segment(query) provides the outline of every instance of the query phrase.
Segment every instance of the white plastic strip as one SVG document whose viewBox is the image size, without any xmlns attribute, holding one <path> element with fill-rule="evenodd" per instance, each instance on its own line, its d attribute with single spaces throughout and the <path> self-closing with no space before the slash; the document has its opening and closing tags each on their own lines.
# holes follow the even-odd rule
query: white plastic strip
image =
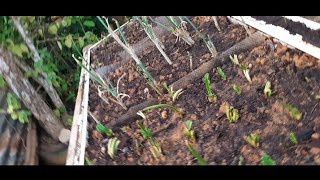
<svg viewBox="0 0 320 180">
<path fill-rule="evenodd" d="M 231 17 L 241 22 L 244 21 L 244 23 L 257 29 L 258 30 L 263 32 L 286 43 L 319 59 L 320 59 L 320 48 L 317 47 L 302 40 L 302 36 L 300 35 L 293 35 L 289 33 L 289 31 L 281 27 L 275 26 L 271 24 L 267 24 L 263 21 L 259 21 L 249 16 L 233 16 Z M 302 23 L 307 22 L 305 19 Z"/>
</svg>

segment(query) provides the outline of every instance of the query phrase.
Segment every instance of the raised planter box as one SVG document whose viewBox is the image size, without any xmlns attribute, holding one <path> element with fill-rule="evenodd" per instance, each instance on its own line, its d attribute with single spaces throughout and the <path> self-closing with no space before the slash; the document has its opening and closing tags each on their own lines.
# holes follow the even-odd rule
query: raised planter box
<svg viewBox="0 0 320 180">
<path fill-rule="evenodd" d="M 243 38 L 237 39 L 238 32 L 244 33 L 242 31 L 231 33 L 232 27 L 227 25 L 225 32 L 222 32 L 221 39 L 217 38 L 212 40 L 218 48 L 219 56 L 214 59 L 203 56 L 199 57 L 196 53 L 197 51 L 182 45 L 177 45 L 187 49 L 194 54 L 195 67 L 190 70 L 185 70 L 186 74 L 182 73 L 178 75 L 178 79 L 173 80 L 167 77 L 163 81 L 157 76 L 157 80 L 162 82 L 166 81 L 176 90 L 182 88 L 187 89 L 185 93 L 186 98 L 182 96 L 178 104 L 183 106 L 187 111 L 193 113 L 187 114 L 185 118 L 178 120 L 182 122 L 189 118 L 194 120 L 195 128 L 198 133 L 201 147 L 197 146 L 196 149 L 203 148 L 204 158 L 209 160 L 209 164 L 226 164 L 232 164 L 228 155 L 221 156 L 221 158 L 209 156 L 208 152 L 219 154 L 222 151 L 229 151 L 225 148 L 231 144 L 230 139 L 225 139 L 219 140 L 219 133 L 232 133 L 226 137 L 234 138 L 235 147 L 242 148 L 238 150 L 244 153 L 245 159 L 260 153 L 262 153 L 258 150 L 253 151 L 257 154 L 249 154 L 248 145 L 244 145 L 243 138 L 237 136 L 253 133 L 252 129 L 256 128 L 254 125 L 260 124 L 266 128 L 261 132 L 257 130 L 257 133 L 260 133 L 262 137 L 266 139 L 265 144 L 279 140 L 277 137 L 271 138 L 266 133 L 273 132 L 282 128 L 288 128 L 281 125 L 273 118 L 269 119 L 271 123 L 267 125 L 263 122 L 260 122 L 252 117 L 268 119 L 259 113 L 256 117 L 250 114 L 261 110 L 260 103 L 265 103 L 267 108 L 271 109 L 276 112 L 280 111 L 284 111 L 281 105 L 282 101 L 270 100 L 264 100 L 260 98 L 262 96 L 257 94 L 251 97 L 247 96 L 254 93 L 254 88 L 259 89 L 265 82 L 265 80 L 269 80 L 269 76 L 274 78 L 275 82 L 271 82 L 273 87 L 278 88 L 280 92 L 287 93 L 286 88 L 288 86 L 283 79 L 276 78 L 277 72 L 275 72 L 264 58 L 267 54 L 270 58 L 277 58 L 276 55 L 281 56 L 283 62 L 288 61 L 294 61 L 297 67 L 303 69 L 310 66 L 313 70 L 300 70 L 310 76 L 312 85 L 318 80 L 311 79 L 315 76 L 318 65 L 311 57 L 303 57 L 301 56 L 295 57 L 290 54 L 297 53 L 293 50 L 287 50 L 280 45 L 274 46 L 271 41 L 265 47 L 269 46 L 278 53 L 275 55 L 269 52 L 259 51 L 260 45 L 263 42 L 261 36 L 256 33 L 251 37 L 258 42 L 254 42 L 248 38 L 242 41 Z M 87 133 L 88 128 L 87 121 L 89 94 L 89 75 L 84 71 L 82 71 L 75 110 L 67 161 L 67 165 L 84 165 L 85 150 L 88 136 Z M 206 72 L 210 72 L 210 76 L 216 79 L 211 78 L 211 82 L 215 84 L 213 90 L 217 90 L 218 97 L 221 97 L 218 104 L 221 105 L 222 101 L 227 101 L 237 108 L 241 108 L 240 123 L 229 125 L 225 117 L 219 110 L 219 106 L 211 103 L 207 102 L 203 83 L 201 79 Z M 318 58 L 319 48 L 313 46 L 309 44 L 304 44 L 297 40 L 292 41 L 288 41 L 289 35 L 285 38 L 277 36 L 277 33 L 271 33 L 283 30 L 274 30 L 278 27 L 270 28 L 273 29 L 270 33 L 264 25 L 256 22 L 248 17 L 243 17 L 245 23 L 261 31 L 279 39 Z M 251 64 L 256 63 L 250 71 L 255 78 L 252 85 L 248 85 L 243 75 L 241 76 L 242 72 L 235 67 L 230 65 L 230 61 L 227 57 L 231 54 L 239 54 L 239 58 L 240 62 Z M 125 52 L 121 51 L 117 53 L 121 60 L 121 63 L 109 63 L 110 66 L 100 68 L 96 71 L 108 77 L 108 73 L 113 73 L 122 66 L 129 62 L 130 58 Z M 313 110 L 312 113 L 304 111 L 314 106 L 314 100 L 310 100 L 310 106 L 303 105 L 296 101 L 290 101 L 291 97 L 286 97 L 283 102 L 292 104 L 303 110 L 303 121 L 308 113 L 309 114 L 308 121 L 313 121 L 316 114 L 319 113 L 319 110 Z M 155 127 L 154 131 L 162 136 L 169 136 L 174 139 L 174 135 L 179 128 L 183 127 L 182 123 L 175 124 L 171 116 L 168 124 L 164 124 L 166 128 L 173 129 L 170 133 L 160 134 L 166 129 L 157 129 L 155 124 L 151 122 L 152 127 Z M 153 57 L 145 52 L 154 45 L 146 39 L 142 39 L 133 46 L 139 56 L 144 57 Z M 87 52 L 86 57 L 83 63 L 88 67 L 92 59 L 92 51 L 97 49 L 100 46 L 106 46 L 102 44 L 109 36 L 90 47 Z M 243 89 L 244 99 L 237 97 L 229 87 L 234 84 L 238 84 Z M 228 78 L 226 84 L 222 81 L 216 71 L 212 74 L 212 68 L 216 69 L 219 65 L 226 73 Z M 190 101 L 191 105 L 199 104 L 199 108 L 205 109 L 202 114 L 187 108 L 186 104 L 182 101 Z M 268 71 L 266 72 L 267 76 L 264 75 L 254 66 L 258 66 L 267 64 Z M 238 43 L 229 44 L 224 42 L 224 38 L 229 36 Z M 108 158 L 110 160 L 101 160 L 100 164 L 112 162 L 105 151 L 105 155 L 99 155 L 99 157 Z M 158 164 L 160 161 L 148 160 L 138 164 Z M 179 61 L 178 58 L 184 55 L 174 56 L 179 50 L 173 53 L 169 53 L 173 60 Z M 292 84 L 295 84 L 298 89 L 305 85 L 298 81 L 293 81 Z M 161 160 L 164 164 L 181 164 L 175 161 Z M 301 65 L 296 63 L 305 60 L 312 63 L 312 65 Z M 157 111 L 156 114 L 147 114 L 154 119 L 157 113 L 162 116 L 164 111 Z M 168 156 L 174 157 L 174 155 L 170 155 L 170 147 L 163 147 Z M 301 95 L 297 100 L 306 98 L 306 91 L 302 90 Z M 212 136 L 215 140 L 207 142 L 202 138 Z M 105 124 L 113 126 L 118 123 L 111 119 L 111 121 Z M 157 32 L 165 37 L 165 32 L 158 28 Z M 199 93 L 198 98 L 193 97 L 188 93 Z M 171 146 L 181 147 L 181 144 L 174 142 Z M 212 142 L 217 143 L 215 148 L 209 147 Z M 269 147 L 263 147 L 265 151 L 272 152 Z M 257 163 L 256 160 L 248 160 L 249 163 L 253 164 Z M 282 51 L 288 52 L 290 57 L 287 57 Z M 284 68 L 281 66 L 274 66 L 275 69 L 279 69 Z M 303 132 L 297 131 L 297 136 L 301 137 L 299 133 L 306 134 Z M 145 63 L 151 63 L 150 59 L 145 59 Z M 290 116 L 286 115 L 281 118 L 290 119 Z M 251 60 L 256 54 L 259 59 Z M 279 157 L 279 152 L 275 152 L 274 156 Z M 231 17 L 240 22 L 239 17 Z M 146 159 L 150 159 L 151 154 L 145 156 Z M 121 163 L 126 161 L 119 160 L 114 163 Z M 278 114 L 270 114 L 271 117 L 281 114 L 281 112 Z M 123 122 L 128 121 L 128 118 L 122 118 Z M 289 122 L 284 122 L 292 126 L 296 125 Z M 203 130 L 202 124 L 209 129 Z M 315 85 L 313 91 L 317 89 L 319 85 Z M 312 52 L 306 47 L 313 47 Z M 218 134 L 212 132 L 214 127 Z M 189 159 L 191 165 L 196 163 Z M 162 58 L 161 61 L 165 61 L 160 55 L 156 58 Z M 217 45 L 225 43 L 225 47 Z M 188 151 L 185 148 L 182 153 L 183 154 Z M 284 164 L 289 163 L 294 163 L 287 160 Z M 247 51 L 255 47 L 256 49 L 252 51 Z M 166 110 L 169 116 L 173 114 Z M 118 114 L 120 118 L 123 117 L 123 114 Z M 206 27 L 207 23 L 203 23 L 203 27 Z M 131 103 L 130 107 L 137 105 Z M 164 143 L 160 137 L 159 142 Z M 202 58 L 207 60 L 200 62 Z M 157 71 L 151 71 L 153 75 Z M 153 91 L 149 87 L 147 91 Z M 177 66 L 183 68 L 179 63 Z M 292 76 L 299 76 L 299 74 L 295 74 Z M 234 161 L 240 160 L 236 157 Z M 306 126 L 307 130 L 311 126 Z M 187 159 L 191 157 L 189 153 Z M 200 101 L 196 99 L 203 98 Z M 237 132 L 236 135 L 231 132 Z M 207 49 L 204 45 L 202 48 Z M 121 71 L 126 72 L 123 68 Z M 183 52 L 187 51 L 179 49 Z M 270 132 L 270 128 L 274 130 Z M 197 87 L 192 87 L 192 84 Z M 128 161 L 128 164 L 133 163 Z M 251 43 L 253 45 L 246 45 Z M 220 37 L 218 34 L 216 37 Z M 175 149 L 171 151 L 177 151 Z"/>
</svg>

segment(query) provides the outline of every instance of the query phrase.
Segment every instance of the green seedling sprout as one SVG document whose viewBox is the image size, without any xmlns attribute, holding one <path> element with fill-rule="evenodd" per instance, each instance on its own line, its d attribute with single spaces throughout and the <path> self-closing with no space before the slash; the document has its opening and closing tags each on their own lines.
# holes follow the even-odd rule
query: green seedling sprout
<svg viewBox="0 0 320 180">
<path fill-rule="evenodd" d="M 267 81 L 264 88 L 264 94 L 266 98 L 271 97 L 271 96 L 273 93 L 271 89 L 271 85 L 270 81 Z"/>
<path fill-rule="evenodd" d="M 186 141 L 186 145 L 188 149 L 191 153 L 197 160 L 199 165 L 207 165 L 207 163 L 201 156 L 188 141 Z"/>
<path fill-rule="evenodd" d="M 169 88 L 166 83 L 163 83 L 164 88 L 168 91 L 169 95 L 173 98 L 172 99 L 174 103 L 176 99 L 178 99 L 179 96 L 183 93 L 183 89 L 180 89 L 176 91 L 174 91 L 172 87 Z"/>
<path fill-rule="evenodd" d="M 295 133 L 291 132 L 289 133 L 289 137 L 292 143 L 296 145 L 297 143 L 298 145 L 298 141 L 296 136 Z"/>
<path fill-rule="evenodd" d="M 182 19 L 179 15 L 180 24 L 174 17 L 170 16 L 165 16 L 166 20 L 170 23 L 170 27 L 168 27 L 165 25 L 159 22 L 154 20 L 150 17 L 149 18 L 158 25 L 162 27 L 167 30 L 173 34 L 177 37 L 177 41 L 176 42 L 181 38 L 184 41 L 189 45 L 191 46 L 192 45 L 195 43 L 192 39 L 187 31 L 186 24 L 186 22 L 182 20 Z"/>
<path fill-rule="evenodd" d="M 228 119 L 230 123 L 234 123 L 238 121 L 239 117 L 239 115 L 238 110 L 231 106 L 230 105 L 227 109 L 226 113 L 227 119 Z"/>
<path fill-rule="evenodd" d="M 296 120 L 300 120 L 302 117 L 302 113 L 295 107 L 289 104 L 284 104 L 284 106 L 289 112 L 291 117 L 295 118 Z"/>
<path fill-rule="evenodd" d="M 88 159 L 90 158 L 85 157 L 85 165 L 92 166 L 94 164 Z"/>
<path fill-rule="evenodd" d="M 264 154 L 261 160 L 261 165 L 265 165 L 268 166 L 272 165 L 276 165 L 276 163 L 269 155 L 265 154 Z"/>
<path fill-rule="evenodd" d="M 137 72 L 146 79 L 148 85 L 153 89 L 161 96 L 163 95 L 162 91 L 158 86 L 155 81 L 150 80 L 150 78 L 143 73 L 143 70 L 141 73 L 141 69 L 137 67 L 136 68 Z"/>
<path fill-rule="evenodd" d="M 198 35 L 198 37 L 202 39 L 205 43 L 211 54 L 213 58 L 217 56 L 218 54 L 218 53 L 210 37 L 209 36 L 208 34 L 207 38 L 199 31 L 198 31 L 197 27 L 193 24 L 191 20 L 185 16 L 183 16 L 186 21 L 192 26 Z"/>
<path fill-rule="evenodd" d="M 170 59 L 164 51 L 165 47 L 164 46 L 161 42 L 157 37 L 155 34 L 151 25 L 148 21 L 147 17 L 146 16 L 142 16 L 141 19 L 139 17 L 135 17 L 141 25 L 148 36 L 155 45 L 165 59 L 168 63 L 168 64 L 172 65 L 172 61 Z"/>
<path fill-rule="evenodd" d="M 238 57 L 235 53 L 233 58 L 230 54 L 229 57 L 234 64 L 239 65 L 240 65 L 239 62 Z"/>
<path fill-rule="evenodd" d="M 242 155 L 241 157 L 240 155 L 238 165 L 244 165 L 245 161 L 244 163 L 244 159 Z"/>
<path fill-rule="evenodd" d="M 217 101 L 217 97 L 216 95 L 212 93 L 211 85 L 209 75 L 209 73 L 206 73 L 203 79 L 203 81 L 204 81 L 207 92 L 208 97 L 207 95 L 209 101 L 211 102 L 215 102 Z"/>
<path fill-rule="evenodd" d="M 255 133 L 253 133 L 248 136 L 244 136 L 244 140 L 248 143 L 255 148 L 258 148 L 259 146 L 260 140 L 261 142 L 261 137 L 257 134 Z"/>
<path fill-rule="evenodd" d="M 111 27 L 108 20 L 104 17 L 102 17 L 106 20 L 104 22 L 101 17 L 97 16 L 97 17 L 102 24 L 108 31 L 108 32 L 115 40 L 119 45 L 121 45 L 134 60 L 139 67 L 140 67 L 143 72 L 153 84 L 157 84 L 155 80 L 142 63 L 140 59 L 138 57 L 133 49 L 129 44 L 125 36 L 124 36 L 122 28 L 119 25 L 118 21 L 114 19 L 113 20 L 116 24 L 120 35 L 123 41 L 123 43 L 120 38 Z"/>
<path fill-rule="evenodd" d="M 96 126 L 96 129 L 98 132 L 106 134 L 108 136 L 113 136 L 114 134 L 112 130 L 106 127 L 100 123 L 99 122 Z"/>
<path fill-rule="evenodd" d="M 246 65 L 242 65 L 242 63 L 240 66 L 243 71 L 244 74 L 246 78 L 249 82 L 250 83 L 252 83 L 251 77 L 250 76 L 248 67 Z"/>
<path fill-rule="evenodd" d="M 181 109 L 175 106 L 167 104 L 156 104 L 158 105 L 154 105 L 144 108 L 142 111 L 142 112 L 145 111 L 156 109 L 164 108 L 168 108 L 174 111 L 180 116 L 182 116 L 184 113 L 185 112 Z"/>
<path fill-rule="evenodd" d="M 163 155 L 162 152 L 160 145 L 154 138 L 153 135 L 153 131 L 152 133 L 151 129 L 147 128 L 142 124 L 144 123 L 138 122 L 138 126 L 140 130 L 140 132 L 142 135 L 144 139 L 148 140 L 148 141 L 150 145 L 150 150 L 153 156 L 157 159 Z"/>
<path fill-rule="evenodd" d="M 233 90 L 239 95 L 241 95 L 241 90 L 240 86 L 236 85 L 233 85 Z"/>
<path fill-rule="evenodd" d="M 192 142 L 196 142 L 195 133 L 193 129 L 192 131 L 192 121 L 190 120 L 189 119 L 186 123 L 186 127 L 185 136 L 190 139 L 191 139 Z"/>
<path fill-rule="evenodd" d="M 116 154 L 118 149 L 118 144 L 119 146 L 120 142 L 116 137 L 109 139 L 108 146 L 108 153 L 113 160 Z"/>
<path fill-rule="evenodd" d="M 109 99 L 111 100 L 119 105 L 126 110 L 127 110 L 127 108 L 123 102 L 123 99 L 126 97 L 131 97 L 128 95 L 123 93 L 119 93 L 119 83 L 125 74 L 120 77 L 117 83 L 117 88 L 114 88 L 110 82 L 109 85 L 97 74 L 93 71 L 91 71 L 82 64 L 80 60 L 78 60 L 72 53 L 72 56 L 79 66 L 89 73 L 91 79 L 98 83 L 99 84 L 115 98 L 117 100 L 115 100 L 111 98 Z M 102 98 L 102 92 L 101 92 L 98 87 L 98 91 Z"/>
<path fill-rule="evenodd" d="M 221 68 L 219 67 L 217 67 L 217 71 L 218 73 L 225 82 L 227 79 L 226 75 L 225 74 Z"/>
</svg>

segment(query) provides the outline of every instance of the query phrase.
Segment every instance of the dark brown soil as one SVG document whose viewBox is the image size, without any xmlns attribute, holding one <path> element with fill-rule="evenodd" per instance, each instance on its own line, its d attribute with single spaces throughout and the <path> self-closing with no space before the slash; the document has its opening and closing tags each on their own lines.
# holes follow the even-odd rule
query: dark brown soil
<svg viewBox="0 0 320 180">
<path fill-rule="evenodd" d="M 129 94 L 130 98 L 123 100 L 129 108 L 150 99 L 157 99 L 159 103 L 171 104 L 183 109 L 185 113 L 183 117 L 179 117 L 171 110 L 166 108 L 146 112 L 147 120 L 136 119 L 152 130 L 156 140 L 160 145 L 164 156 L 159 159 L 155 159 L 150 151 L 150 146 L 142 137 L 136 123 L 129 123 L 125 132 L 116 132 L 116 137 L 121 141 L 117 155 L 115 159 L 111 159 L 107 152 L 108 137 L 97 132 L 95 128 L 96 122 L 89 118 L 88 130 L 89 136 L 86 155 L 94 164 L 103 165 L 131 165 L 138 164 L 142 165 L 171 164 L 194 165 L 198 164 L 184 143 L 187 139 L 184 135 L 186 121 L 190 119 L 193 123 L 192 129 L 195 131 L 197 139 L 193 146 L 210 165 L 219 164 L 238 164 L 241 155 L 244 159 L 244 164 L 259 164 L 263 154 L 268 154 L 279 164 L 320 164 L 320 142 L 319 138 L 320 124 L 319 100 L 315 97 L 320 94 L 320 65 L 318 60 L 297 50 L 291 50 L 268 39 L 260 46 L 238 55 L 240 63 L 250 66 L 251 85 L 246 80 L 241 69 L 230 62 L 221 66 L 228 79 L 224 82 L 214 68 L 210 73 L 212 90 L 218 97 L 218 101 L 214 103 L 208 102 L 205 86 L 202 79 L 195 80 L 174 103 L 168 95 L 158 95 L 151 87 L 146 84 L 146 80 L 137 72 L 135 63 L 131 61 L 124 63 L 114 72 L 105 75 L 115 86 L 120 76 L 126 74 L 120 84 L 120 92 Z M 197 42 L 191 48 L 180 40 L 175 44 L 176 38 L 172 35 L 165 35 L 161 39 L 166 48 L 166 52 L 174 63 L 169 65 L 154 46 L 146 49 L 140 57 L 142 61 L 161 87 L 164 82 L 171 84 L 191 72 L 189 52 L 193 60 L 193 70 L 212 58 L 203 43 L 196 36 L 189 26 L 192 38 Z M 246 37 L 246 32 L 241 26 L 230 24 L 224 16 L 218 18 L 222 32 L 218 32 L 210 17 L 192 17 L 194 23 L 199 26 L 201 31 L 210 35 L 219 53 L 223 52 Z M 108 105 L 98 97 L 96 88 L 91 82 L 89 100 L 90 110 L 97 119 L 104 124 L 117 121 L 127 111 L 111 101 Z M 110 46 L 102 45 L 93 54 L 93 61 L 96 68 L 99 61 L 103 66 L 110 65 L 110 59 L 114 58 L 111 53 L 110 58 L 104 59 L 108 52 L 117 52 L 117 45 Z M 226 102 L 238 109 L 240 118 L 237 123 L 229 123 L 220 106 Z M 260 148 L 253 148 L 243 140 L 243 136 L 252 134 L 257 132 L 261 137 Z M 290 104 L 299 109 L 303 114 L 302 119 L 298 121 L 291 117 L 288 111 L 284 108 L 283 104 Z M 268 79 L 271 83 L 274 94 L 268 98 L 264 97 L 263 88 Z M 289 138 L 289 132 L 294 132 L 298 139 L 298 145 L 294 145 Z M 242 95 L 237 95 L 233 89 L 233 84 L 241 87 Z"/>
<path fill-rule="evenodd" d="M 315 46 L 320 47 L 320 30 L 313 30 L 307 27 L 305 24 L 298 22 L 293 21 L 280 16 L 251 16 L 254 18 L 258 20 L 262 20 L 266 22 L 267 24 L 271 24 L 277 26 L 283 27 L 284 28 L 290 32 L 290 34 L 296 35 L 297 34 L 301 35 L 303 40 Z"/>
</svg>

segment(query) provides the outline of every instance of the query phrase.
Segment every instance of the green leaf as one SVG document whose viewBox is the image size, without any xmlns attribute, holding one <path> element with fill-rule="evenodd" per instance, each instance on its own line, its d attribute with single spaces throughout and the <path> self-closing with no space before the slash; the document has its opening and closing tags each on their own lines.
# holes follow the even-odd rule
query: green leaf
<svg viewBox="0 0 320 180">
<path fill-rule="evenodd" d="M 197 159 L 199 165 L 207 165 L 207 163 L 201 156 L 193 147 L 191 144 L 187 143 L 187 146 L 192 155 Z"/>
<path fill-rule="evenodd" d="M 295 107 L 289 104 L 285 104 L 284 106 L 289 112 L 291 116 L 297 120 L 300 120 L 302 117 L 302 113 Z"/>
<path fill-rule="evenodd" d="M 271 158 L 269 155 L 265 154 L 264 154 L 261 160 L 261 164 L 264 165 L 276 165 L 276 162 L 272 159 Z"/>
<path fill-rule="evenodd" d="M 29 52 L 28 48 L 25 44 L 21 43 L 20 46 L 21 51 L 27 53 Z"/>
<path fill-rule="evenodd" d="M 298 141 L 296 135 L 292 132 L 288 134 L 290 135 L 289 136 L 292 143 L 297 144 L 298 144 Z"/>
<path fill-rule="evenodd" d="M 104 133 L 108 136 L 110 136 L 114 135 L 111 129 L 107 128 L 103 125 L 100 123 L 96 125 L 97 132 L 98 130 L 100 133 Z"/>
<path fill-rule="evenodd" d="M 82 48 L 84 45 L 84 38 L 80 37 L 78 40 L 80 48 Z"/>
<path fill-rule="evenodd" d="M 12 53 L 16 54 L 18 57 L 22 58 L 23 57 L 21 48 L 19 47 L 21 46 L 14 45 L 11 49 Z"/>
<path fill-rule="evenodd" d="M 217 67 L 217 71 L 224 81 L 228 80 L 227 79 L 227 78 L 225 74 L 221 68 L 219 67 Z"/>
<path fill-rule="evenodd" d="M 30 122 L 29 121 L 29 117 L 31 114 L 31 112 L 30 111 L 22 110 L 18 112 L 18 118 L 19 120 L 22 124 Z"/>
<path fill-rule="evenodd" d="M 2 75 L 0 75 L 0 88 L 2 88 L 6 87 L 6 83 Z"/>
<path fill-rule="evenodd" d="M 72 46 L 72 35 L 70 34 L 66 37 L 65 41 L 65 45 L 69 48 L 73 47 Z"/>
<path fill-rule="evenodd" d="M 239 86 L 235 85 L 233 85 L 233 88 L 235 92 L 239 95 L 241 95 L 241 88 Z"/>
<path fill-rule="evenodd" d="M 95 23 L 93 21 L 87 20 L 85 21 L 84 21 L 83 25 L 89 27 L 94 27 L 95 25 Z"/>
<path fill-rule="evenodd" d="M 49 26 L 48 31 L 49 33 L 53 35 L 57 35 L 58 28 L 57 25 L 53 24 Z"/>
<path fill-rule="evenodd" d="M 190 120 L 189 119 L 186 123 L 187 129 L 190 131 L 192 127 L 192 121 Z"/>
</svg>

